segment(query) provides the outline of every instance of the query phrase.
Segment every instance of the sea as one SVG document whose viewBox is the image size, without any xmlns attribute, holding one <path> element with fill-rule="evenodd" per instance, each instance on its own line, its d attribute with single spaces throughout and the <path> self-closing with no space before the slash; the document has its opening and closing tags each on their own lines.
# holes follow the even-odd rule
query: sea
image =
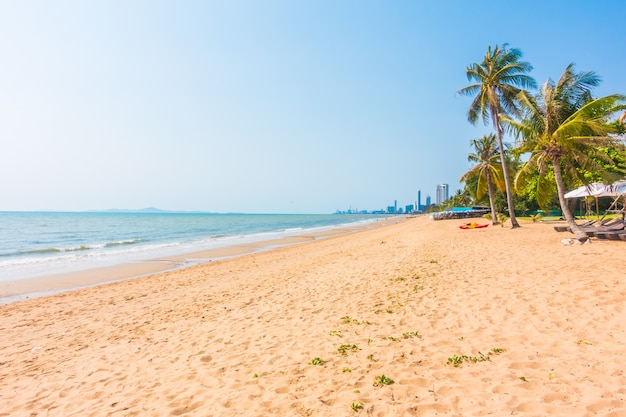
<svg viewBox="0 0 626 417">
<path fill-rule="evenodd" d="M 159 212 L 0 212 L 0 282 L 24 279 L 135 262 L 188 253 L 323 231 L 335 228 L 354 227 L 383 220 L 385 215 L 359 214 L 245 214 L 189 213 Z"/>
</svg>

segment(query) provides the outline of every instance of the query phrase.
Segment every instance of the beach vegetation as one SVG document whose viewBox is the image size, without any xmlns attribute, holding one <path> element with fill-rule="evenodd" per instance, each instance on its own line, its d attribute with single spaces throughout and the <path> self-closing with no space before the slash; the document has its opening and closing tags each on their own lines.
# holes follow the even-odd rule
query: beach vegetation
<svg viewBox="0 0 626 417">
<path fill-rule="evenodd" d="M 452 365 L 455 367 L 459 367 L 465 362 L 469 362 L 474 364 L 480 362 L 491 361 L 490 357 L 493 355 L 498 355 L 506 351 L 502 348 L 494 348 L 485 354 L 479 351 L 478 356 L 458 355 L 454 355 L 448 358 L 447 363 L 448 365 Z"/>
<path fill-rule="evenodd" d="M 422 285 L 416 285 L 413 287 L 413 291 L 416 292 L 417 292 L 424 289 L 424 286 Z"/>
<path fill-rule="evenodd" d="M 406 339 L 412 338 L 415 337 L 421 337 L 418 331 L 413 331 L 415 332 L 404 332 L 402 335 L 403 338 Z"/>
<path fill-rule="evenodd" d="M 373 386 L 377 387 L 385 385 L 390 385 L 395 383 L 395 381 L 388 377 L 383 374 L 383 375 L 376 377 L 375 381 L 373 384 Z"/>
<path fill-rule="evenodd" d="M 311 365 L 318 366 L 321 366 L 325 364 L 327 362 L 318 357 L 315 358 L 311 360 L 312 361 L 308 363 Z"/>
<path fill-rule="evenodd" d="M 594 99 L 590 91 L 600 83 L 600 78 L 593 72 L 575 72 L 573 64 L 569 64 L 556 82 L 550 79 L 543 84 L 536 96 L 524 91 L 517 96 L 523 110 L 521 121 L 514 120 L 509 117 L 502 117 L 503 124 L 522 140 L 517 152 L 530 155 L 516 176 L 515 183 L 523 187 L 529 174 L 538 174 L 536 194 L 539 205 L 545 204 L 554 194 L 555 184 L 561 210 L 571 230 L 580 242 L 588 240 L 586 233 L 578 226 L 565 198 L 566 182 L 588 184 L 585 172 L 592 172 L 608 182 L 617 180 L 624 173 L 606 170 L 598 161 L 604 161 L 611 165 L 615 164 L 608 154 L 599 148 L 621 145 L 621 140 L 616 134 L 615 124 L 608 119 L 615 113 L 625 108 L 626 96 L 616 94 Z"/>
<path fill-rule="evenodd" d="M 373 354 L 369 354 L 365 357 L 369 360 L 373 360 L 374 356 Z"/>
<path fill-rule="evenodd" d="M 342 322 L 346 324 L 368 325 L 369 325 L 373 324 L 372 323 L 366 320 L 364 321 L 359 321 L 358 319 L 354 319 L 349 316 L 345 316 L 341 318 Z"/>
<path fill-rule="evenodd" d="M 352 402 L 351 406 L 352 410 L 357 411 L 363 408 L 363 404 L 359 401 L 355 402 Z"/>
<path fill-rule="evenodd" d="M 328 333 L 332 336 L 342 337 L 342 330 L 332 330 Z"/>
<path fill-rule="evenodd" d="M 348 356 L 347 355 L 349 351 L 358 351 L 359 349 L 357 345 L 355 344 L 351 345 L 343 344 L 339 346 L 338 351 L 341 355 L 346 356 Z"/>
<path fill-rule="evenodd" d="M 496 225 L 498 221 L 495 205 L 495 192 L 496 188 L 503 192 L 505 191 L 505 185 L 500 157 L 501 157 L 497 144 L 497 140 L 495 134 L 490 134 L 477 139 L 473 139 L 470 143 L 475 152 L 468 155 L 468 162 L 473 163 L 473 167 L 461 176 L 460 181 L 466 181 L 470 178 L 477 177 L 475 197 L 479 200 L 487 193 L 489 200 L 492 224 Z"/>
<path fill-rule="evenodd" d="M 343 373 L 351 373 L 352 371 L 352 369 L 347 367 L 344 367 L 342 370 Z"/>
<path fill-rule="evenodd" d="M 388 339 L 395 342 L 399 342 L 401 340 L 398 338 L 393 336 L 389 336 Z"/>
<path fill-rule="evenodd" d="M 520 380 L 524 382 L 527 382 L 527 380 L 525 376 L 520 376 L 522 377 L 519 377 Z"/>
<path fill-rule="evenodd" d="M 502 177 L 505 183 L 505 190 L 508 210 L 513 229 L 519 227 L 515 214 L 512 196 L 512 190 L 503 141 L 503 128 L 500 122 L 500 116 L 508 114 L 518 115 L 520 106 L 517 97 L 522 89 L 536 89 L 536 81 L 526 73 L 532 71 L 532 66 L 527 62 L 521 61 L 522 51 L 516 48 L 508 48 L 507 44 L 493 48 L 490 45 L 481 63 L 474 63 L 466 68 L 466 76 L 472 84 L 459 90 L 460 95 L 474 97 L 468 112 L 468 120 L 474 124 L 481 118 L 485 124 L 491 119 L 495 131 L 502 169 Z"/>
</svg>

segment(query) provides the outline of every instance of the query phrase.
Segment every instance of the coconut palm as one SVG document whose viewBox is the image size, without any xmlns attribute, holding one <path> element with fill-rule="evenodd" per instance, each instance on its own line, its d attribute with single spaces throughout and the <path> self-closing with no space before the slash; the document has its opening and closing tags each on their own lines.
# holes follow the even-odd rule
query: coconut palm
<svg viewBox="0 0 626 417">
<path fill-rule="evenodd" d="M 502 137 L 503 130 L 499 120 L 501 115 L 510 114 L 518 114 L 518 103 L 516 99 L 521 89 L 536 88 L 535 80 L 526 74 L 532 70 L 532 66 L 526 62 L 520 61 L 522 54 L 519 49 L 510 49 L 505 44 L 492 49 L 489 45 L 488 50 L 481 63 L 474 63 L 465 70 L 468 80 L 475 83 L 458 91 L 460 95 L 475 96 L 468 112 L 468 120 L 474 124 L 481 118 L 485 124 L 491 119 L 494 126 L 501 156 L 500 160 L 502 167 L 509 214 L 513 228 L 519 227 L 514 211 L 510 184 Z"/>
<path fill-rule="evenodd" d="M 598 161 L 612 162 L 607 153 L 602 151 L 600 147 L 617 145 L 620 140 L 618 136 L 611 135 L 615 130 L 615 124 L 610 124 L 608 118 L 623 107 L 626 96 L 614 95 L 593 99 L 591 95 L 591 89 L 599 84 L 600 78 L 593 72 L 575 72 L 571 63 L 556 83 L 550 80 L 543 84 L 539 93 L 534 97 L 526 92 L 521 92 L 518 98 L 524 109 L 522 121 L 517 121 L 506 117 L 502 117 L 502 123 L 511 128 L 522 140 L 519 152 L 531 154 L 528 161 L 523 165 L 516 178 L 516 185 L 523 184 L 528 175 L 539 172 L 537 184 L 537 198 L 540 205 L 554 195 L 554 183 L 548 180 L 548 174 L 552 171 L 556 185 L 560 206 L 569 226 L 579 241 L 583 242 L 587 240 L 586 234 L 578 227 L 565 199 L 564 174 L 570 181 L 575 180 L 585 183 L 584 172 L 593 172 L 609 180 L 614 179 L 615 173 L 607 172 Z"/>
<path fill-rule="evenodd" d="M 471 169 L 461 176 L 460 181 L 464 182 L 471 178 L 477 177 L 476 199 L 481 199 L 487 191 L 489 199 L 491 211 L 492 224 L 497 225 L 498 219 L 494 202 L 495 186 L 501 191 L 505 191 L 505 184 L 503 175 L 499 149 L 496 144 L 496 137 L 493 133 L 477 139 L 470 140 L 475 152 L 468 155 L 468 161 L 475 164 Z"/>
</svg>

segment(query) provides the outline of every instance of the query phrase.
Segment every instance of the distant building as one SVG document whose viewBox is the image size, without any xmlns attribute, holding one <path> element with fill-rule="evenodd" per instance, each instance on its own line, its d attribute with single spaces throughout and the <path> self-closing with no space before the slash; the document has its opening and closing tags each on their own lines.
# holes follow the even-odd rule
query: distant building
<svg viewBox="0 0 626 417">
<path fill-rule="evenodd" d="M 421 203 L 421 190 L 418 190 L 417 197 L 417 210 L 419 211 L 423 211 L 424 207 Z"/>
<path fill-rule="evenodd" d="M 425 206 L 430 206 L 431 204 L 431 199 L 430 195 L 427 195 L 426 198 L 425 202 Z"/>
<path fill-rule="evenodd" d="M 408 205 L 406 205 L 405 208 L 405 213 L 411 213 L 415 210 L 415 206 L 412 204 Z"/>
<path fill-rule="evenodd" d="M 449 198 L 449 188 L 448 184 L 438 184 L 436 188 L 436 205 L 440 205 Z"/>
</svg>

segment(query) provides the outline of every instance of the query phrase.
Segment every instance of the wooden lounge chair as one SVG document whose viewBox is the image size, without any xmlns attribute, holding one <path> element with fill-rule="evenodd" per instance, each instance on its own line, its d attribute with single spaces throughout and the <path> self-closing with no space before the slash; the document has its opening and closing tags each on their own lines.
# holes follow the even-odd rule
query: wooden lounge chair
<svg viewBox="0 0 626 417">
<path fill-rule="evenodd" d="M 626 231 L 624 230 L 615 230 L 611 231 L 597 232 L 594 234 L 596 238 L 603 240 L 622 240 L 621 234 L 622 235 L 624 235 L 624 240 L 626 240 Z"/>
<path fill-rule="evenodd" d="M 582 228 L 582 230 L 586 233 L 588 237 L 598 237 L 597 235 L 600 233 L 614 232 L 619 231 L 624 231 L 624 222 L 621 218 L 612 222 L 602 226 L 596 227 L 592 227 L 594 226 Z"/>
<path fill-rule="evenodd" d="M 590 220 L 577 225 L 582 228 L 587 227 L 591 227 L 595 225 L 602 225 L 607 223 L 611 221 L 608 219 L 604 219 L 602 220 Z M 570 227 L 567 225 L 557 225 L 559 226 L 554 226 L 555 231 L 560 232 L 571 232 Z"/>
</svg>

